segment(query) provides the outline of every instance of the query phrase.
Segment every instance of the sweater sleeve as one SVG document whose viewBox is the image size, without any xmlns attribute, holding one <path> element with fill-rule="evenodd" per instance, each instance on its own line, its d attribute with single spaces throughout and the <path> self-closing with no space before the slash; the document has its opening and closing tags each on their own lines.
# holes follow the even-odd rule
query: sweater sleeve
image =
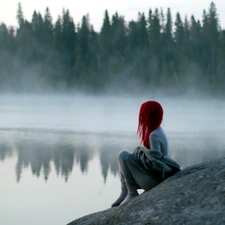
<svg viewBox="0 0 225 225">
<path fill-rule="evenodd" d="M 161 146 L 158 135 L 154 133 L 151 133 L 149 138 L 150 144 L 150 149 L 152 149 L 153 151 L 153 149 L 161 152 Z"/>
</svg>

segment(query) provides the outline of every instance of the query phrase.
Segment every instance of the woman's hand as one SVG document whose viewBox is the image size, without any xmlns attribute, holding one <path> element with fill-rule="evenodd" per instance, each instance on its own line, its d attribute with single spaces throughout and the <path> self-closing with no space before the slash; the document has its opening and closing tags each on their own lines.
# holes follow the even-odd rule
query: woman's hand
<svg viewBox="0 0 225 225">
<path fill-rule="evenodd" d="M 136 149 L 135 147 L 134 154 L 137 158 L 139 158 L 139 157 L 141 150 L 140 146 L 139 145 Z"/>
</svg>

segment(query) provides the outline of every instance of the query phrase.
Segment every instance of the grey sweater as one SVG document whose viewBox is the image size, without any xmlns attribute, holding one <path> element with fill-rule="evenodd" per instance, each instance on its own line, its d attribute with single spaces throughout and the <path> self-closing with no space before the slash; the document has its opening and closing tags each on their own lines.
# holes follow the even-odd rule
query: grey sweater
<svg viewBox="0 0 225 225">
<path fill-rule="evenodd" d="M 169 155 L 168 142 L 168 140 L 164 131 L 160 126 L 159 128 L 158 128 L 151 133 L 149 137 L 150 149 L 159 151 L 163 153 L 165 155 Z"/>
</svg>

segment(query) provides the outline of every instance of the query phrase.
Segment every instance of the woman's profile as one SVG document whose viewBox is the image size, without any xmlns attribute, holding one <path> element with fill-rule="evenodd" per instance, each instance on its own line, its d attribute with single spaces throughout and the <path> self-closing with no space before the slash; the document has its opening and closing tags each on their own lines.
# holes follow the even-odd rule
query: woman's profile
<svg viewBox="0 0 225 225">
<path fill-rule="evenodd" d="M 152 172 L 146 169 L 138 156 L 140 153 L 140 147 L 136 148 L 132 154 L 126 151 L 121 151 L 118 156 L 118 162 L 120 174 L 121 188 L 121 193 L 117 200 L 112 204 L 112 207 L 122 204 L 139 195 L 136 189 L 143 189 L 147 191 L 159 184 L 163 180 L 158 171 Z M 163 155 L 168 156 L 168 141 L 165 133 L 161 126 L 163 118 L 163 109 L 160 103 L 156 101 L 146 101 L 141 105 L 139 113 L 138 122 L 137 134 L 140 139 L 141 145 L 149 150 L 155 150 L 160 151 Z"/>
</svg>

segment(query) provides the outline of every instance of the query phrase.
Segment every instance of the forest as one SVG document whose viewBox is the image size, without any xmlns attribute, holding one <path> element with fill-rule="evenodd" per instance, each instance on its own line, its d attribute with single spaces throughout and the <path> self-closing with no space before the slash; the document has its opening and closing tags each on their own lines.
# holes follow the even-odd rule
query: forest
<svg viewBox="0 0 225 225">
<path fill-rule="evenodd" d="M 31 22 L 25 19 L 23 12 L 22 5 L 18 3 L 17 15 L 18 27 L 7 27 L 4 22 L 0 24 L 0 92 L 51 92 L 80 91 L 91 94 L 114 93 L 161 93 L 169 95 L 184 95 L 188 93 L 206 93 L 213 96 L 225 96 L 225 31 L 221 28 L 216 6 L 212 1 L 207 11 L 203 9 L 201 22 L 193 14 L 190 18 L 177 12 L 174 19 L 170 8 L 164 13 L 162 8 L 149 9 L 148 16 L 139 11 L 136 21 L 126 21 L 124 17 L 117 12 L 112 16 L 105 10 L 100 32 L 96 32 L 90 22 L 89 14 L 83 16 L 80 23 L 75 23 L 68 9 L 64 9 L 54 24 L 49 8 L 47 7 L 44 15 L 34 10 Z"/>
</svg>

